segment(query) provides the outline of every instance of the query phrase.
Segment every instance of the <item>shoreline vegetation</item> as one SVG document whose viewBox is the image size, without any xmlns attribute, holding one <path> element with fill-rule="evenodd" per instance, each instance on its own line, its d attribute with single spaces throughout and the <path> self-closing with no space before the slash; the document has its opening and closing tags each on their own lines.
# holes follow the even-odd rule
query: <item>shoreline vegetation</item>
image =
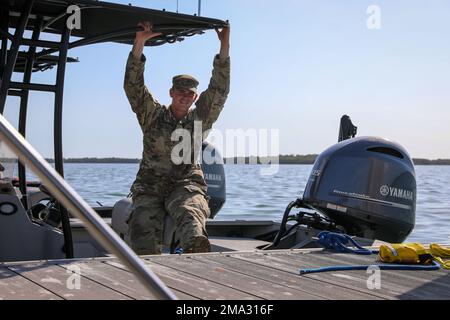
<svg viewBox="0 0 450 320">
<path fill-rule="evenodd" d="M 141 159 L 135 158 L 119 158 L 113 157 L 107 158 L 86 157 L 82 158 L 65 158 L 63 163 L 109 163 L 113 164 L 115 163 L 120 164 L 135 163 L 139 163 Z M 314 153 L 309 155 L 279 155 L 279 164 L 291 164 L 312 165 L 317 157 Z M 270 159 L 266 158 L 248 157 L 235 157 L 233 158 L 224 158 L 224 164 L 248 164 L 250 163 L 255 164 L 270 164 Z M 433 160 L 420 158 L 413 158 L 414 165 L 450 165 L 450 159 L 437 159 Z M 46 159 L 48 162 L 53 163 L 54 159 Z"/>
</svg>

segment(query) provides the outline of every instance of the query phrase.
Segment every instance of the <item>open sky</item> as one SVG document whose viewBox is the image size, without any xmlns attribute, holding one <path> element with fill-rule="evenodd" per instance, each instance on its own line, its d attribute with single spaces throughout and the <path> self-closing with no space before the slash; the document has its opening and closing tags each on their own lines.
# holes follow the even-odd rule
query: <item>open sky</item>
<svg viewBox="0 0 450 320">
<path fill-rule="evenodd" d="M 233 129 L 279 129 L 280 143 L 279 152 L 283 154 L 300 154 L 319 153 L 337 141 L 339 118 L 347 113 L 358 127 L 358 136 L 371 135 L 384 137 L 401 143 L 413 157 L 434 158 L 450 158 L 450 2 L 446 0 L 423 1 L 419 0 L 277 0 L 202 0 L 202 15 L 231 21 L 231 36 L 232 82 L 230 96 L 215 127 L 220 130 Z M 142 134 L 122 88 L 125 63 L 131 46 L 119 44 L 100 44 L 68 51 L 70 56 L 79 58 L 80 62 L 68 65 L 66 73 L 64 119 L 64 157 L 140 157 L 142 150 Z M 213 55 L 218 52 L 219 44 L 214 30 L 203 35 L 187 38 L 184 42 L 145 49 L 147 60 L 145 75 L 146 83 L 158 100 L 166 105 L 170 103 L 168 92 L 173 74 L 190 73 L 200 80 L 200 90 L 205 89 L 210 77 Z M 46 157 L 53 157 L 52 135 L 53 95 L 46 93 L 32 93 L 30 97 L 28 139 Z M 140 1 L 128 0 L 116 2 L 157 9 L 176 10 L 176 0 Z M 380 29 L 369 29 L 366 22 L 373 15 L 366 10 L 372 4 L 380 8 Z M 10 97 L 7 102 L 6 116 L 15 126 L 17 122 L 18 98 Z M 179 12 L 191 14 L 197 13 L 197 0 L 179 0 Z M 53 83 L 55 74 L 54 70 L 33 75 L 33 80 Z"/>
</svg>

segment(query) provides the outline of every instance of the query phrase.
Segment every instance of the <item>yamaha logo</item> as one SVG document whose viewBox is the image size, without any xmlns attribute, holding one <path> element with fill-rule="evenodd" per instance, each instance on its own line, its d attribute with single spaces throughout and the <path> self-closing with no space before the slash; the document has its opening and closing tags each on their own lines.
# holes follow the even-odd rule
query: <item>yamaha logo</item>
<svg viewBox="0 0 450 320">
<path fill-rule="evenodd" d="M 386 196 L 389 195 L 389 187 L 387 185 L 383 185 L 382 187 L 381 185 L 380 192 L 382 196 Z"/>
<path fill-rule="evenodd" d="M 414 195 L 413 191 L 401 189 L 393 187 L 390 187 L 386 185 L 384 185 L 380 187 L 380 194 L 383 196 L 389 196 L 404 199 L 411 200 L 412 202 Z"/>
<path fill-rule="evenodd" d="M 205 173 L 204 176 L 206 180 L 213 181 L 222 181 L 222 176 L 219 174 Z"/>
</svg>

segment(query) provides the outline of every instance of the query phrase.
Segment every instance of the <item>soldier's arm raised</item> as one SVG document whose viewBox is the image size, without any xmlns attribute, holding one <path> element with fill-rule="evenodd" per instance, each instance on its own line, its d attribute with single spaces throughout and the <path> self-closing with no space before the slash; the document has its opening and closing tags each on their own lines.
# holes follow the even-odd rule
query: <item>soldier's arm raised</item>
<svg viewBox="0 0 450 320">
<path fill-rule="evenodd" d="M 230 87 L 230 65 L 229 48 L 230 46 L 229 41 L 230 27 L 225 27 L 220 31 L 216 30 L 219 39 L 221 43 L 220 53 L 214 57 L 212 76 L 207 90 L 201 94 L 196 104 L 197 108 L 196 108 L 198 116 L 203 122 L 203 129 L 206 130 L 210 129 L 212 125 L 217 119 L 224 105 L 229 93 Z"/>
<path fill-rule="evenodd" d="M 221 43 L 220 54 L 219 54 L 221 59 L 226 59 L 229 57 L 230 39 L 230 26 L 226 26 L 228 27 L 224 27 L 220 32 L 217 28 L 216 32 Z"/>
<path fill-rule="evenodd" d="M 147 88 L 144 83 L 144 73 L 145 57 L 143 54 L 143 49 L 147 40 L 160 35 L 160 33 L 154 33 L 151 29 L 151 24 L 148 22 L 143 22 L 139 24 L 143 29 L 143 31 L 137 32 L 133 48 L 128 58 L 126 68 L 124 80 L 124 89 L 132 109 L 136 114 L 142 127 L 149 114 L 155 110 L 159 104 L 153 97 Z"/>
</svg>

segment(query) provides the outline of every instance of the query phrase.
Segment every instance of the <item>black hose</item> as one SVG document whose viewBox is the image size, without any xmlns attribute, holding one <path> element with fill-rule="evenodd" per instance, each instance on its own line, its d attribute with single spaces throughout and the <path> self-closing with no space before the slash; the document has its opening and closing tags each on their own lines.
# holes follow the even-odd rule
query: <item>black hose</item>
<svg viewBox="0 0 450 320">
<path fill-rule="evenodd" d="M 74 258 L 74 252 L 73 243 L 72 232 L 70 224 L 70 218 L 68 213 L 66 209 L 59 203 L 58 202 L 57 207 L 61 215 L 61 223 L 63 232 L 64 240 L 64 248 L 65 254 L 67 259 L 71 259 Z"/>
<path fill-rule="evenodd" d="M 298 222 L 293 225 L 287 230 L 286 234 L 288 234 L 295 228 L 301 224 L 302 223 Z"/>
<path fill-rule="evenodd" d="M 286 225 L 290 211 L 301 203 L 301 199 L 297 199 L 297 200 L 290 202 L 286 208 L 283 217 L 280 227 L 280 229 L 277 234 L 273 242 L 274 247 L 278 246 L 278 245 L 286 231 Z"/>
</svg>

